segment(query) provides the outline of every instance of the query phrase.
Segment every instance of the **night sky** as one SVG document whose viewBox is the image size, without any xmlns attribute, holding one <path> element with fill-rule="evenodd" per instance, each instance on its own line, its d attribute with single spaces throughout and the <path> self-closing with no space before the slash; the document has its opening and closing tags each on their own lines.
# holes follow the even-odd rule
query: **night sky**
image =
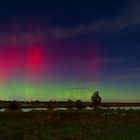
<svg viewBox="0 0 140 140">
<path fill-rule="evenodd" d="M 99 91 L 103 101 L 140 101 L 140 0 L 69 0 L 4 0 L 0 0 L 0 100 L 66 100 L 70 99 L 74 100 L 79 99 L 85 101 L 89 100 L 93 92 Z"/>
</svg>

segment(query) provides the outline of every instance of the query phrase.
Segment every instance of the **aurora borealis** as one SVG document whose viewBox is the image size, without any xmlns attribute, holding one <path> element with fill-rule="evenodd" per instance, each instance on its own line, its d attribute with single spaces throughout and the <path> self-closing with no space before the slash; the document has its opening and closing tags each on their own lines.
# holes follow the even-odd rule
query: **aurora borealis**
<svg viewBox="0 0 140 140">
<path fill-rule="evenodd" d="M 87 1 L 82 0 L 77 2 L 73 1 L 55 1 L 21 0 L 6 0 L 0 2 L 0 100 L 65 100 L 70 99 L 74 100 L 78 99 L 85 100 L 89 100 L 93 92 L 97 90 L 99 91 L 101 96 L 104 101 L 140 101 L 140 55 L 140 42 L 139 38 L 140 34 L 140 2 L 136 0 L 117 0 L 113 1 L 109 0 Z"/>
</svg>

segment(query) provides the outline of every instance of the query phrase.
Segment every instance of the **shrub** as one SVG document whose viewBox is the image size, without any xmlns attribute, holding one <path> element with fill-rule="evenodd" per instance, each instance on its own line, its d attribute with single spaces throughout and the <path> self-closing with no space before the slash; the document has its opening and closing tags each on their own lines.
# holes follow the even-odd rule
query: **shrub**
<svg viewBox="0 0 140 140">
<path fill-rule="evenodd" d="M 78 110 L 81 110 L 84 106 L 83 102 L 80 100 L 76 100 L 76 106 Z"/>
<path fill-rule="evenodd" d="M 7 107 L 7 110 L 14 111 L 19 111 L 20 109 L 20 105 L 17 101 L 13 101 L 9 103 Z"/>
</svg>

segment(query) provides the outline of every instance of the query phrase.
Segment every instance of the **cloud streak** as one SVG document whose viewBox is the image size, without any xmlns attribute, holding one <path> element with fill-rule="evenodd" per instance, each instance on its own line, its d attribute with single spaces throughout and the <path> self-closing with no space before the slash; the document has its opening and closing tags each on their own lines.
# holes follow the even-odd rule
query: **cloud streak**
<svg viewBox="0 0 140 140">
<path fill-rule="evenodd" d="M 76 88 L 67 88 L 63 90 L 85 90 L 89 88 L 78 87 L 74 87 Z"/>
<path fill-rule="evenodd" d="M 21 26 L 18 24 L 15 25 L 19 27 L 15 27 L 14 32 L 13 31 L 1 32 L 0 35 L 0 44 L 11 43 L 16 43 L 21 44 L 36 41 L 42 41 L 42 42 L 50 40 L 54 40 L 65 39 L 83 35 L 93 34 L 98 35 L 109 35 L 113 36 L 122 33 L 123 30 L 127 29 L 131 31 L 131 28 L 139 29 L 140 25 L 140 2 L 138 1 L 128 1 L 126 4 L 126 5 L 122 11 L 121 12 L 117 12 L 119 13 L 118 16 L 114 17 L 110 19 L 106 19 L 101 17 L 99 19 L 87 24 L 88 23 L 83 22 L 80 24 L 76 26 L 71 27 L 67 26 L 58 26 L 53 27 L 49 25 L 46 25 L 45 30 L 44 27 L 34 27 L 36 26 L 31 27 L 31 29 L 24 31 L 22 26 Z M 5 27 L 8 29 L 9 29 L 9 27 Z"/>
<path fill-rule="evenodd" d="M 87 79 L 82 79 L 79 81 L 86 81 L 93 82 L 108 81 L 115 81 L 122 80 L 120 81 L 125 80 L 132 80 L 139 79 L 140 74 L 138 73 L 134 73 L 136 74 L 118 74 L 114 75 L 116 74 L 109 76 L 105 76 L 97 77 L 93 79 L 88 80 L 90 79 L 85 80 Z"/>
<path fill-rule="evenodd" d="M 89 25 L 83 23 L 77 26 L 72 28 L 73 27 L 67 28 L 69 27 L 59 27 L 55 29 L 52 31 L 52 35 L 56 38 L 68 38 L 73 37 L 79 35 L 81 35 L 90 33 L 99 34 L 103 33 L 105 34 L 109 34 L 114 35 L 112 34 L 116 33 L 114 34 L 119 33 L 123 30 L 128 29 L 126 28 L 140 27 L 140 2 L 136 2 L 129 1 L 126 5 L 125 7 L 119 15 L 113 18 L 108 20 L 109 19 L 102 19 L 102 18 L 91 23 L 92 24 L 87 24 Z"/>
</svg>

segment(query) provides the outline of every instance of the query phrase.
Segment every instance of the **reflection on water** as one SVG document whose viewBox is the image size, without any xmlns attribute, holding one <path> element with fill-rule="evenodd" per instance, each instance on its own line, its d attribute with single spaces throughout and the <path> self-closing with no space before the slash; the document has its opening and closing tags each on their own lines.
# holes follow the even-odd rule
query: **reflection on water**
<svg viewBox="0 0 140 140">
<path fill-rule="evenodd" d="M 33 110 L 44 110 L 45 111 L 49 109 L 47 108 L 36 108 Z"/>
<path fill-rule="evenodd" d="M 140 110 L 140 106 L 135 106 L 137 107 L 99 107 L 102 109 L 111 109 L 118 110 L 116 109 L 127 110 L 131 110 L 129 109 L 136 110 Z M 49 109 L 47 108 L 22 108 L 21 110 L 24 112 L 37 111 L 37 110 L 40 111 L 46 111 Z M 57 108 L 53 108 L 54 111 L 61 110 L 66 110 L 68 109 L 63 107 L 59 107 Z M 86 107 L 85 110 L 92 110 L 95 108 L 91 107 Z M 0 112 L 4 112 L 5 110 L 3 107 L 1 110 L 0 108 Z M 78 108 L 74 107 L 75 108 L 71 108 L 75 110 Z"/>
<path fill-rule="evenodd" d="M 40 111 L 45 111 L 49 109 L 46 108 L 22 108 L 21 110 L 24 112 L 37 111 L 37 110 Z"/>
<path fill-rule="evenodd" d="M 105 109 L 116 109 L 114 110 L 118 109 L 125 110 L 131 110 L 129 109 L 136 110 L 140 110 L 140 106 L 135 106 L 137 107 L 100 107 L 98 108 Z M 84 109 L 89 110 L 93 110 L 93 107 L 87 107 Z"/>
<path fill-rule="evenodd" d="M 57 107 L 59 108 L 55 108 L 52 110 L 56 111 L 54 110 L 67 110 L 67 108 Z"/>
<path fill-rule="evenodd" d="M 111 109 L 119 109 L 130 110 L 131 109 L 136 110 L 140 110 L 140 106 L 135 106 L 137 107 L 108 107 Z M 104 107 L 104 109 L 105 109 L 105 108 Z"/>
<path fill-rule="evenodd" d="M 5 110 L 3 107 L 1 110 L 0 108 L 0 112 L 4 112 Z"/>
<path fill-rule="evenodd" d="M 93 107 L 87 107 L 84 109 L 89 110 L 93 110 Z"/>
<path fill-rule="evenodd" d="M 22 108 L 21 110 L 24 112 L 29 112 L 34 109 L 31 108 Z"/>
</svg>

